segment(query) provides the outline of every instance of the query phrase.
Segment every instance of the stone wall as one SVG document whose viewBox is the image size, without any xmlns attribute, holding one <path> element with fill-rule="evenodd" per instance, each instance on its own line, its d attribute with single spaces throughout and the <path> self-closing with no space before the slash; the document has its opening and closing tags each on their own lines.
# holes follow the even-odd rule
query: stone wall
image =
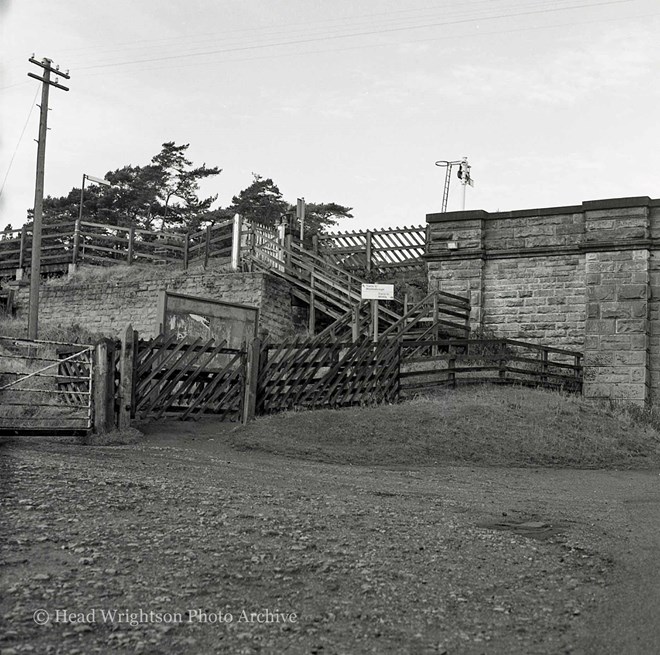
<svg viewBox="0 0 660 655">
<path fill-rule="evenodd" d="M 158 332 L 158 297 L 160 291 L 165 290 L 195 296 L 256 307 L 260 310 L 260 332 L 267 331 L 274 341 L 284 341 L 295 335 L 302 328 L 295 320 L 289 284 L 269 273 L 236 273 L 207 271 L 189 272 L 169 272 L 165 269 L 147 267 L 128 271 L 107 269 L 100 280 L 96 275 L 75 274 L 69 278 L 45 283 L 40 287 L 40 321 L 58 325 L 77 324 L 93 332 L 119 337 L 129 323 L 144 337 L 154 337 Z M 21 285 L 17 290 L 15 303 L 18 316 L 28 316 L 29 288 Z"/>
<path fill-rule="evenodd" d="M 577 206 L 493 213 L 475 211 L 427 215 L 430 231 L 427 255 L 430 287 L 461 294 L 468 294 L 472 303 L 472 325 L 502 336 L 584 351 L 585 375 L 585 396 L 639 401 L 660 399 L 660 242 L 660 200 L 642 197 L 585 202 Z"/>
</svg>

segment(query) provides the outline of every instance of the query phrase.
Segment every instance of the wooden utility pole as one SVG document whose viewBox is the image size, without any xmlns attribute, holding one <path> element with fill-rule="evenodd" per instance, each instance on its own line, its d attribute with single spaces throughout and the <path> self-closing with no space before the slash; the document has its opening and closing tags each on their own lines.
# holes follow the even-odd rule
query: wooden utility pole
<svg viewBox="0 0 660 655">
<path fill-rule="evenodd" d="M 63 74 L 58 68 L 52 68 L 52 60 L 45 58 L 39 61 L 30 56 L 29 62 L 43 68 L 43 78 L 28 71 L 28 76 L 38 80 L 42 82 L 42 88 L 36 174 L 31 263 L 30 292 L 28 326 L 28 338 L 36 339 L 38 335 L 38 318 L 41 251 L 41 237 L 44 187 L 45 155 L 49 90 L 50 86 L 54 86 L 68 92 L 68 87 L 60 85 L 58 80 L 51 81 L 51 72 L 69 80 L 68 72 Z"/>
</svg>

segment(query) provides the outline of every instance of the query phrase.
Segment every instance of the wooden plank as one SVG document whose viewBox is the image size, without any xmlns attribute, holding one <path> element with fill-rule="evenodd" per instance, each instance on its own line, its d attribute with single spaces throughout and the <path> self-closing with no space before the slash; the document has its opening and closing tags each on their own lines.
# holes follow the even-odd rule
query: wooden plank
<svg viewBox="0 0 660 655">
<path fill-rule="evenodd" d="M 136 355 L 134 348 L 135 341 L 134 332 L 130 324 L 122 336 L 121 345 L 120 375 L 119 392 L 119 405 L 118 426 L 120 430 L 126 429 L 130 427 L 133 398 L 133 384 L 134 358 Z"/>
<path fill-rule="evenodd" d="M 218 415 L 222 418 L 231 412 L 237 414 L 239 422 L 241 419 L 241 396 L 244 392 L 244 364 L 243 357 L 240 357 L 238 366 L 229 372 L 222 384 L 217 386 L 214 391 L 208 399 L 202 409 L 198 411 L 197 417 L 201 416 L 203 413 L 208 412 Z"/>
<path fill-rule="evenodd" d="M 112 225 L 106 224 L 101 224 L 89 221 L 81 221 L 80 224 L 81 226 L 88 227 L 99 228 L 104 230 L 111 229 L 128 232 L 130 228 Z"/>
<path fill-rule="evenodd" d="M 320 359 L 315 358 L 308 362 L 306 367 L 299 372 L 296 380 L 298 389 L 291 399 L 291 406 L 295 408 L 297 404 L 299 404 L 305 393 L 306 387 L 315 380 L 320 369 L 330 366 L 337 361 L 341 344 L 333 344 L 330 351 L 325 351 Z"/>
</svg>

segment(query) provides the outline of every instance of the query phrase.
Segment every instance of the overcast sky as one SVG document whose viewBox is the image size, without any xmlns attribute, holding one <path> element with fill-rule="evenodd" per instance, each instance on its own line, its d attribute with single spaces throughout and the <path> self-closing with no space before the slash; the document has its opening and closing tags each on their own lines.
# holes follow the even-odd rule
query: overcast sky
<svg viewBox="0 0 660 655">
<path fill-rule="evenodd" d="M 310 202 L 337 202 L 354 208 L 355 219 L 341 223 L 340 230 L 423 224 L 426 213 L 440 211 L 444 173 L 434 162 L 468 156 L 476 186 L 467 190 L 467 208 L 493 211 L 574 204 L 593 199 L 646 195 L 660 198 L 660 2 L 653 0 L 351 0 L 0 0 L 0 200 L 0 227 L 21 225 L 34 200 L 39 83 L 26 75 L 41 70 L 27 62 L 32 53 L 70 70 L 69 93 L 51 88 L 45 193 L 58 196 L 81 184 L 82 173 L 99 176 L 128 164 L 146 165 L 164 141 L 187 143 L 194 163 L 220 166 L 224 171 L 203 188 L 223 205 L 251 182 L 251 172 L 272 178 L 290 202 L 303 195 Z M 461 187 L 454 178 L 448 209 L 461 208 Z"/>
</svg>

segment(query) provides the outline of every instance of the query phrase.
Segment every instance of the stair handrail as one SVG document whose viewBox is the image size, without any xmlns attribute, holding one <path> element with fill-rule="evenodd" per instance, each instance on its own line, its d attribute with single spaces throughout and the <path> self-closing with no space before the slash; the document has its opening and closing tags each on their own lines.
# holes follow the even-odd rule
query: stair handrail
<svg viewBox="0 0 660 655">
<path fill-rule="evenodd" d="M 406 333 L 423 318 L 436 309 L 434 305 L 430 305 L 426 313 L 419 311 L 421 309 L 431 301 L 438 297 L 442 293 L 434 290 L 416 304 L 403 315 L 397 322 L 393 324 L 380 335 L 379 340 L 395 334 L 398 339 Z M 441 321 L 443 324 L 448 325 L 469 333 L 469 326 L 455 323 L 448 321 Z M 405 323 L 409 320 L 411 322 Z M 467 305 L 469 309 L 469 303 Z"/>
<path fill-rule="evenodd" d="M 354 302 L 361 302 L 361 287 L 364 281 L 355 276 L 296 244 L 289 248 L 277 240 L 264 237 L 263 241 L 278 247 L 282 255 L 282 260 L 276 259 L 272 254 L 265 250 L 260 251 L 273 262 L 276 267 L 286 266 L 286 255 L 296 258 L 295 263 L 302 268 L 305 268 L 320 281 L 332 287 L 333 273 L 337 277 L 346 279 L 340 279 L 341 284 L 336 286 L 345 286 L 347 301 Z M 384 318 L 388 321 L 398 321 L 401 314 L 380 305 L 379 309 Z M 246 260 L 255 261 L 254 257 L 250 252 L 243 256 Z M 400 301 L 394 300 L 396 304 L 401 305 Z"/>
</svg>

